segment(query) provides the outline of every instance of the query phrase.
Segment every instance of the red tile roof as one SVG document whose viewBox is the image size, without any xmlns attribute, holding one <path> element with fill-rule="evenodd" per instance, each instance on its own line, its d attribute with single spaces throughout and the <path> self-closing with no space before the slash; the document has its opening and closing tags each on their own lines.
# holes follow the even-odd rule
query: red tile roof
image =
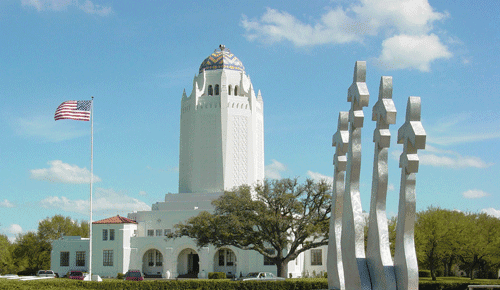
<svg viewBox="0 0 500 290">
<path fill-rule="evenodd" d="M 93 224 L 114 224 L 133 223 L 138 223 L 135 221 L 118 215 L 113 217 L 112 217 L 97 221 L 93 222 Z"/>
</svg>

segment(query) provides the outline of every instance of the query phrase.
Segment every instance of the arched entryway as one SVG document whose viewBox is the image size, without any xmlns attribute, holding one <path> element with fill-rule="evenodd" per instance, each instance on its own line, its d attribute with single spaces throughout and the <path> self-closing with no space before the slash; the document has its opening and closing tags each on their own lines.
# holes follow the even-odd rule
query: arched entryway
<svg viewBox="0 0 500 290">
<path fill-rule="evenodd" d="M 192 249 L 188 248 L 181 251 L 177 259 L 177 271 L 179 275 L 178 277 L 183 278 L 197 278 L 199 271 L 200 267 L 199 262 L 199 256 L 197 252 Z"/>
<path fill-rule="evenodd" d="M 155 249 L 149 249 L 144 255 L 142 261 L 142 271 L 144 275 L 151 276 L 156 276 L 160 275 L 161 276 L 163 272 L 163 256 L 161 252 Z"/>
<path fill-rule="evenodd" d="M 214 268 L 214 272 L 225 272 L 228 277 L 229 278 L 233 278 L 235 277 L 237 272 L 236 263 L 236 257 L 235 253 L 231 250 L 226 248 L 220 248 L 216 253 L 214 257 L 214 263 L 213 261 Z"/>
</svg>

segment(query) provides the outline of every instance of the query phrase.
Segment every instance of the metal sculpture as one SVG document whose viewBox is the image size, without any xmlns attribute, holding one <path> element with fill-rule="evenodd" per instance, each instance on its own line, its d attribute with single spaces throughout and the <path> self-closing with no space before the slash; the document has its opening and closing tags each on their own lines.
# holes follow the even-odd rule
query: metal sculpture
<svg viewBox="0 0 500 290">
<path fill-rule="evenodd" d="M 400 195 L 397 225 L 396 250 L 393 264 L 389 246 L 388 224 L 385 210 L 388 180 L 388 150 L 390 143 L 389 125 L 396 122 L 396 110 L 392 97 L 392 77 L 381 77 L 378 100 L 373 109 L 372 120 L 377 122 L 373 139 L 375 143 L 367 252 L 365 257 L 364 240 L 364 219 L 362 212 L 359 187 L 361 160 L 361 130 L 364 120 L 363 107 L 368 106 L 369 94 L 366 84 L 366 62 L 357 61 L 355 66 L 353 82 L 348 91 L 348 102 L 352 103 L 349 113 L 340 111 L 337 131 L 333 138 L 333 145 L 336 149 L 334 160 L 335 169 L 332 202 L 334 210 L 331 217 L 328 262 L 329 289 L 392 290 L 401 290 L 418 289 L 418 269 L 414 241 L 415 205 L 415 194 L 416 174 L 418 170 L 418 149 L 425 149 L 426 133 L 420 121 L 420 97 L 409 97 L 406 114 L 406 121 L 398 131 L 398 144 L 403 144 L 403 152 L 400 158 L 401 176 Z M 344 170 L 346 173 L 344 184 Z"/>
</svg>

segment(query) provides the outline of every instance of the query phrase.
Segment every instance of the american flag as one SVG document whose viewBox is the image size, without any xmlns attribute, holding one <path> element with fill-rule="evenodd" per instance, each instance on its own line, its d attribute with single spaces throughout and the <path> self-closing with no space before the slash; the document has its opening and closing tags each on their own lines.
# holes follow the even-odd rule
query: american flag
<svg viewBox="0 0 500 290">
<path fill-rule="evenodd" d="M 82 101 L 67 101 L 58 106 L 57 110 L 56 110 L 54 118 L 56 121 L 62 119 L 70 119 L 82 121 L 89 121 L 90 119 L 92 101 L 88 100 Z"/>
</svg>

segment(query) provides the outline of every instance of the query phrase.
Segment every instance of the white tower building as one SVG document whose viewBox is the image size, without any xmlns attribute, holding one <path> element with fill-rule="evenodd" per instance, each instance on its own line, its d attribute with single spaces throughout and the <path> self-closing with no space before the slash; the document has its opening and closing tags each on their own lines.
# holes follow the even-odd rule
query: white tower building
<svg viewBox="0 0 500 290">
<path fill-rule="evenodd" d="M 184 91 L 181 103 L 179 179 L 179 194 L 166 194 L 165 199 L 152 205 L 151 210 L 129 213 L 128 218 L 117 216 L 93 222 L 93 273 L 106 277 L 114 277 L 131 269 L 137 269 L 149 277 L 162 278 L 206 278 L 209 272 L 224 272 L 229 276 L 237 276 L 259 271 L 276 273 L 276 267 L 257 252 L 244 250 L 231 246 L 216 248 L 213 244 L 199 249 L 195 240 L 187 237 L 175 239 L 164 238 L 175 229 L 175 224 L 183 222 L 203 211 L 213 212 L 212 200 L 219 198 L 223 191 L 244 184 L 252 185 L 264 179 L 263 101 L 260 92 L 256 94 L 240 60 L 222 46 L 205 59 L 193 81 L 193 88 L 189 98 Z M 79 237 L 62 237 L 52 243 L 51 269 L 62 275 L 71 270 L 88 271 L 89 258 L 89 240 Z M 326 246 L 303 253 L 288 263 L 287 276 L 299 277 L 304 273 L 320 273 L 326 270 Z"/>
<path fill-rule="evenodd" d="M 192 91 L 188 97 L 184 91 L 181 103 L 180 135 L 179 178 L 179 193 L 192 193 L 221 192 L 243 184 L 253 185 L 258 181 L 264 180 L 264 140 L 263 117 L 263 101 L 259 90 L 257 97 L 249 76 L 245 72 L 244 67 L 240 60 L 221 44 L 217 50 L 205 59 L 200 66 L 198 75 L 194 77 Z"/>
</svg>

